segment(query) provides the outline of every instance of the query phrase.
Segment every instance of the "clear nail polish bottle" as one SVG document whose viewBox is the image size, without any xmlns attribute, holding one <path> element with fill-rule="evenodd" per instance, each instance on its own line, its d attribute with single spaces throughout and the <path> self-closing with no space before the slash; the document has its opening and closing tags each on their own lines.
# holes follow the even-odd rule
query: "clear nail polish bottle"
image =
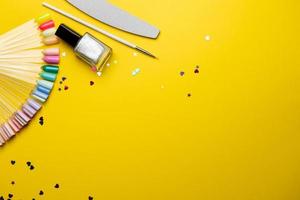
<svg viewBox="0 0 300 200">
<path fill-rule="evenodd" d="M 98 72 L 96 73 L 100 76 L 105 65 L 112 53 L 112 49 L 108 46 L 90 34 L 86 33 L 82 36 L 64 24 L 61 24 L 58 28 L 55 34 L 57 36 L 72 46 L 76 55 L 87 63 L 91 66 L 93 71 Z"/>
</svg>

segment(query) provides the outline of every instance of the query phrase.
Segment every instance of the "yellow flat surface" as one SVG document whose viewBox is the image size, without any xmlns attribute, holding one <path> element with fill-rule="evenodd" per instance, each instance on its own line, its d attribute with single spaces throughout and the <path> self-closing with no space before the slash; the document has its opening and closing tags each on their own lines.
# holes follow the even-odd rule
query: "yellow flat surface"
<svg viewBox="0 0 300 200">
<path fill-rule="evenodd" d="M 68 77 L 64 84 L 70 89 L 59 92 L 59 82 L 44 108 L 25 130 L 0 150 L 0 195 L 14 194 L 13 199 L 22 200 L 35 198 L 56 200 L 87 199 L 91 195 L 94 199 L 113 200 L 252 200 L 300 200 L 300 135 L 300 81 L 299 18 L 300 3 L 296 0 L 253 1 L 249 0 L 163 0 L 112 0 L 113 3 L 156 25 L 162 32 L 158 40 L 144 39 L 119 31 L 95 21 L 76 10 L 62 0 L 48 0 L 53 4 L 140 45 L 159 56 L 159 61 L 140 55 L 134 56 L 134 51 L 42 7 L 41 0 L 0 0 L 0 33 L 4 32 L 45 12 L 50 12 L 57 23 L 65 23 L 81 33 L 89 31 L 114 49 L 114 55 L 102 78 L 97 78 L 84 63 L 77 59 L 67 45 L 61 44 L 62 52 L 67 52 L 61 63 L 60 77 Z M 135 78 L 131 74 L 137 67 L 142 71 Z M 26 164 L 30 160 L 36 169 L 30 171 Z M 45 122 L 44 126 L 39 125 L 38 119 L 43 116 Z M 193 73 L 198 64 L 200 68 L 200 74 Z M 59 189 L 53 188 L 56 183 L 60 185 Z M 94 81 L 95 85 L 90 87 L 90 81 Z M 39 197 L 40 189 L 45 193 Z M 15 166 L 9 163 L 15 159 Z M 181 71 L 185 72 L 185 76 L 180 76 Z"/>
</svg>

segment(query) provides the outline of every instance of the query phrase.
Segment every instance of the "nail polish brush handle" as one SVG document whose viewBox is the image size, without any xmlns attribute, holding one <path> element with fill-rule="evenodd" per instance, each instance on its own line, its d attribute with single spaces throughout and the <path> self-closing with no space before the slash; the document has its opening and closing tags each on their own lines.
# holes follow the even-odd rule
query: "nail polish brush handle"
<svg viewBox="0 0 300 200">
<path fill-rule="evenodd" d="M 137 50 L 144 54 L 154 58 L 156 58 L 156 56 L 136 45 L 123 39 L 100 28 L 77 17 L 68 13 L 53 6 L 45 2 L 42 3 L 43 6 L 48 8 L 59 13 L 64 16 L 73 20 L 94 30 L 110 38 L 127 46 Z"/>
</svg>

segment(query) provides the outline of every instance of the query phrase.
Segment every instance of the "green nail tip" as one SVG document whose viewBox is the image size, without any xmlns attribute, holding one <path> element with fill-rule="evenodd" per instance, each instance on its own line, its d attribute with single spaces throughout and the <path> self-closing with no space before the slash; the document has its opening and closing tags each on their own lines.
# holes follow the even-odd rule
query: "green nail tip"
<svg viewBox="0 0 300 200">
<path fill-rule="evenodd" d="M 45 80 L 53 82 L 56 80 L 57 75 L 53 73 L 43 72 L 40 74 L 40 77 L 44 79 Z"/>
<path fill-rule="evenodd" d="M 46 65 L 42 66 L 42 69 L 46 72 L 53 73 L 57 74 L 59 70 L 59 67 L 57 66 L 49 65 Z"/>
</svg>

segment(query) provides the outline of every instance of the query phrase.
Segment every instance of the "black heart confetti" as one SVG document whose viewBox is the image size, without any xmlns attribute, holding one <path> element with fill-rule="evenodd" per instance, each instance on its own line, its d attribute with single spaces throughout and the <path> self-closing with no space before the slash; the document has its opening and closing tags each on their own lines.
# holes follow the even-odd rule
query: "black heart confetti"
<svg viewBox="0 0 300 200">
<path fill-rule="evenodd" d="M 39 123 L 42 127 L 44 124 L 44 119 L 45 118 L 41 117 L 39 119 Z"/>
<path fill-rule="evenodd" d="M 196 70 L 195 68 L 194 72 L 196 74 L 200 73 L 199 72 L 199 66 L 196 66 Z"/>
</svg>

